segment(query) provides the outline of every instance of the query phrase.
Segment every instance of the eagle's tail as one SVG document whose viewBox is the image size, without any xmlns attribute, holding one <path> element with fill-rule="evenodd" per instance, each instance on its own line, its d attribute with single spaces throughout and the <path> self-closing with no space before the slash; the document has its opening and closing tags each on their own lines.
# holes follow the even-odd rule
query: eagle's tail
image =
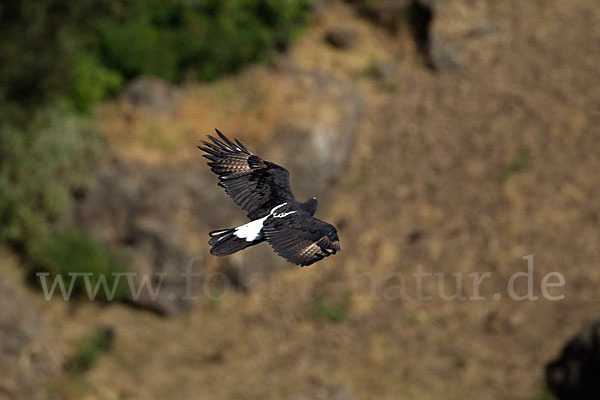
<svg viewBox="0 0 600 400">
<path fill-rule="evenodd" d="M 244 238 L 235 235 L 235 228 L 230 229 L 220 230 L 209 232 L 210 237 L 209 244 L 211 247 L 210 253 L 217 256 L 224 256 L 232 254 L 244 249 L 257 243 L 257 241 L 248 241 Z"/>
</svg>

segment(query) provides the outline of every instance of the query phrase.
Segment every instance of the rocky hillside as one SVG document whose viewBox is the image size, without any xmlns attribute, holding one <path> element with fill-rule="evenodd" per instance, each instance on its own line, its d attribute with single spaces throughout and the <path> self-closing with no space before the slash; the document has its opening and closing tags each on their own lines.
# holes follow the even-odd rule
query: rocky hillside
<svg viewBox="0 0 600 400">
<path fill-rule="evenodd" d="M 128 257 L 127 271 L 164 275 L 163 288 L 155 300 L 146 294 L 118 303 L 45 301 L 40 293 L 24 286 L 16 258 L 4 255 L 0 292 L 21 291 L 15 301 L 24 311 L 18 315 L 0 313 L 0 338 L 16 338 L 8 350 L 15 361 L 0 364 L 0 375 L 15 377 L 0 383 L 0 398 L 30 398 L 30 382 L 45 382 L 35 395 L 69 399 L 513 399 L 552 399 L 545 386 L 545 366 L 559 355 L 564 343 L 598 315 L 600 159 L 599 65 L 600 9 L 594 0 L 533 2 L 477 0 L 351 1 L 318 1 L 311 22 L 297 43 L 268 64 L 255 66 L 213 83 L 172 85 L 151 77 L 138 78 L 114 99 L 97 106 L 93 118 L 109 151 L 94 173 L 93 184 L 79 198 L 65 225 L 87 230 Z M 220 189 L 195 146 L 216 128 L 239 139 L 261 156 L 289 168 L 295 195 L 302 200 L 314 195 L 321 201 L 317 216 L 337 225 L 343 252 L 310 267 L 297 268 L 276 257 L 265 244 L 228 258 L 214 258 L 208 253 L 207 231 L 245 222 L 243 214 Z M 506 290 L 515 273 L 527 271 L 531 261 L 532 299 L 516 301 Z M 68 366 L 81 359 L 82 348 L 94 355 L 90 366 L 75 372 Z M 565 283 L 542 292 L 542 282 L 550 273 L 560 273 Z M 528 293 L 527 277 L 514 280 L 518 296 Z M 197 272 L 190 294 L 184 273 L 189 265 Z M 90 340 L 108 329 L 110 340 Z M 489 273 L 477 289 L 472 279 Z"/>
</svg>

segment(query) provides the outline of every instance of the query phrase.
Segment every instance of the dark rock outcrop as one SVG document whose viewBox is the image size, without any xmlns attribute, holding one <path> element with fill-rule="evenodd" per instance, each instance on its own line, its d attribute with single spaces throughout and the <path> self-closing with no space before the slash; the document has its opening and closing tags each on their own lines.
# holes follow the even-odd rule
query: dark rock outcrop
<svg viewBox="0 0 600 400">
<path fill-rule="evenodd" d="M 142 111 L 148 113 L 165 112 L 172 111 L 177 99 L 177 89 L 166 81 L 160 78 L 152 76 L 142 76 L 137 78 L 127 85 L 120 95 L 120 99 L 129 112 Z"/>
<path fill-rule="evenodd" d="M 260 149 L 261 153 L 280 163 L 291 172 L 291 184 L 296 197 L 303 201 L 315 195 L 321 201 L 326 196 L 330 187 L 343 172 L 351 152 L 355 137 L 360 127 L 365 107 L 361 91 L 354 86 L 318 72 L 296 70 L 292 77 L 298 92 L 303 94 L 287 120 L 276 128 L 272 140 Z"/>
<path fill-rule="evenodd" d="M 418 33 L 417 41 L 422 51 L 426 52 L 431 67 L 436 70 L 444 70 L 459 66 L 464 62 L 466 54 L 470 52 L 472 47 L 477 45 L 477 39 L 489 33 L 493 30 L 488 17 L 488 0 L 418 0 L 413 7 L 414 13 L 413 30 Z M 430 13 L 430 20 L 421 17 Z"/>
<path fill-rule="evenodd" d="M 453 68 L 462 64 L 474 47 L 478 45 L 478 39 L 493 31 L 492 25 L 489 19 L 488 0 L 348 0 L 357 10 L 375 23 L 395 31 L 404 23 L 410 28 L 419 52 L 423 53 L 432 69 L 440 71 Z"/>
<path fill-rule="evenodd" d="M 195 276 L 191 282 L 184 275 L 189 264 L 195 274 L 203 271 L 208 226 L 224 220 L 228 207 L 218 203 L 218 190 L 205 190 L 215 183 L 208 180 L 208 173 L 203 173 L 201 164 L 174 167 L 150 166 L 138 163 L 114 160 L 101 166 L 95 173 L 94 184 L 77 205 L 73 217 L 73 223 L 96 236 L 105 243 L 125 253 L 129 262 L 129 272 L 137 273 L 135 281 L 137 286 L 146 278 L 155 289 L 161 281 L 160 289 L 154 297 L 147 289 L 142 289 L 138 296 L 131 293 L 129 300 L 139 306 L 170 315 L 177 314 L 192 307 L 193 303 L 189 298 L 196 296 L 201 285 Z"/>
<path fill-rule="evenodd" d="M 566 344 L 559 358 L 548 364 L 546 368 L 546 378 L 548 386 L 559 400 L 595 400 L 600 399 L 600 348 L 600 320 L 599 318 L 586 327 Z"/>
<path fill-rule="evenodd" d="M 347 2 L 353 4 L 357 11 L 375 23 L 379 24 L 392 31 L 396 29 L 404 17 L 408 6 L 410 6 L 413 0 L 347 0 Z"/>
<path fill-rule="evenodd" d="M 351 47 L 354 43 L 357 35 L 353 29 L 343 28 L 338 28 L 329 30 L 325 35 L 325 41 L 333 47 L 340 49 L 346 49 Z"/>
</svg>

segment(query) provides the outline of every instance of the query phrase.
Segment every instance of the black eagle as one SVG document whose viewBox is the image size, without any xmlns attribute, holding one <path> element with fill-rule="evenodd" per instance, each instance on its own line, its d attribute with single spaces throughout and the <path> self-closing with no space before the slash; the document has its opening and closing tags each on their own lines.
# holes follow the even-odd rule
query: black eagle
<svg viewBox="0 0 600 400">
<path fill-rule="evenodd" d="M 289 181 L 289 172 L 276 164 L 262 159 L 251 152 L 237 139 L 233 142 L 216 129 L 220 140 L 209 135 L 211 142 L 203 141 L 204 146 L 197 146 L 200 150 L 207 152 L 203 156 L 210 160 L 208 164 L 219 177 L 219 183 L 237 204 L 247 211 L 247 215 L 251 222 L 235 228 L 219 230 L 210 232 L 211 254 L 219 256 L 229 255 L 266 240 L 278 255 L 297 265 L 307 266 L 341 250 L 336 227 L 313 217 L 317 209 L 318 203 L 314 197 L 303 203 L 296 201 L 292 193 Z"/>
</svg>

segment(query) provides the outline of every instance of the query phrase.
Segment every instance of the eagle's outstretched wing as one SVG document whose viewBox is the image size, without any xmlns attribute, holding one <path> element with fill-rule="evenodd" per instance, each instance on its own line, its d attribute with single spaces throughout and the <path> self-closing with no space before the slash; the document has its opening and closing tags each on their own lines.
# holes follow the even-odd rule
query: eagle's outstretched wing
<svg viewBox="0 0 600 400">
<path fill-rule="evenodd" d="M 275 214 L 266 220 L 263 227 L 263 232 L 267 241 L 279 256 L 286 258 L 289 262 L 303 266 L 307 266 L 341 250 L 337 232 L 334 226 L 313 217 L 305 211 L 295 211 L 281 214 Z"/>
<path fill-rule="evenodd" d="M 263 160 L 251 152 L 240 142 L 235 138 L 235 144 L 218 130 L 215 130 L 222 141 L 210 136 L 211 142 L 203 141 L 204 147 L 197 147 L 207 153 L 203 156 L 211 160 L 208 164 L 219 177 L 219 186 L 223 187 L 235 202 L 248 212 L 247 216 L 251 219 L 261 218 L 269 214 L 272 208 L 285 202 L 294 200 L 289 181 L 289 171 L 273 163 Z"/>
</svg>

